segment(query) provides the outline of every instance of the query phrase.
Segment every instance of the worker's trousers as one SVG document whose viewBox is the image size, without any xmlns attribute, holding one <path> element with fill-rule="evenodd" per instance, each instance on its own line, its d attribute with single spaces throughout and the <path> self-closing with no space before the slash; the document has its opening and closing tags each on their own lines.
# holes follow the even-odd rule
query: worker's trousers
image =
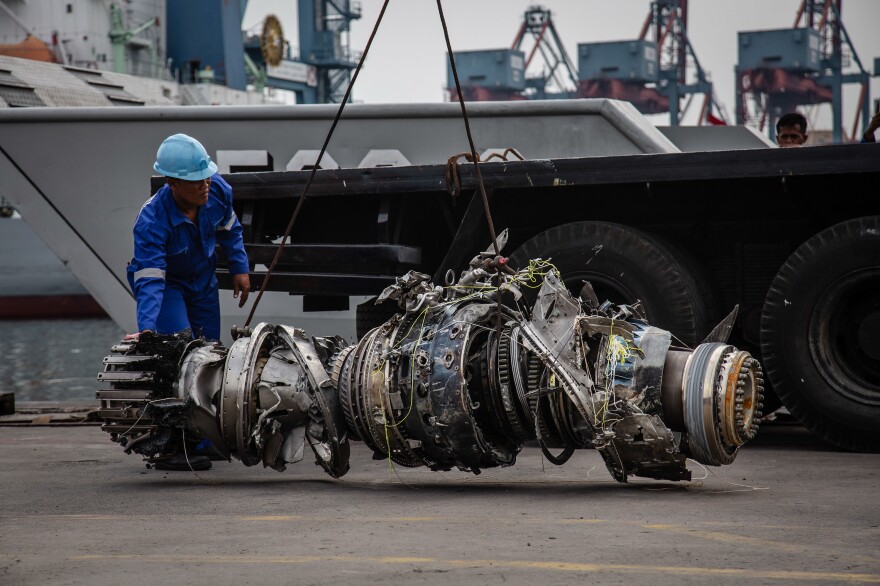
<svg viewBox="0 0 880 586">
<path fill-rule="evenodd" d="M 194 338 L 202 337 L 216 340 L 220 339 L 220 330 L 221 324 L 218 285 L 213 270 L 208 274 L 204 274 L 188 281 L 180 281 L 176 279 L 170 279 L 166 282 L 161 307 L 156 326 L 159 333 L 167 334 L 174 333 L 190 328 Z"/>
</svg>

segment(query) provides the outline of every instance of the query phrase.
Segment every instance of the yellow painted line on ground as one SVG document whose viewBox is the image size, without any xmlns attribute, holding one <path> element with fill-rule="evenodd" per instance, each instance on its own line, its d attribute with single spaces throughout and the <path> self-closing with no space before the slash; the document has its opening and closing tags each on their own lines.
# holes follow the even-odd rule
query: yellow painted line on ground
<svg viewBox="0 0 880 586">
<path fill-rule="evenodd" d="M 803 547 L 789 543 L 763 539 L 754 538 L 735 534 L 716 531 L 706 531 L 696 530 L 691 527 L 677 525 L 655 524 L 645 524 L 645 528 L 672 532 L 678 534 L 686 535 L 706 540 L 773 548 L 789 552 L 803 552 L 805 549 Z"/>
<path fill-rule="evenodd" d="M 203 515 L 175 515 L 174 520 L 188 522 L 200 520 L 212 520 L 216 519 L 246 521 L 273 522 L 289 521 L 312 522 L 347 521 L 365 523 L 388 522 L 424 522 L 447 523 L 497 523 L 505 525 L 534 524 L 561 525 L 596 524 L 610 522 L 602 519 L 545 518 L 527 517 L 511 518 L 505 519 L 494 517 L 455 517 L 439 515 L 433 516 L 374 516 L 346 517 L 288 515 L 246 515 L 232 516 L 220 514 L 205 514 Z M 167 515 L 135 515 L 127 514 L 121 515 L 99 514 L 62 514 L 60 515 L 30 515 L 8 518 L 29 519 L 65 519 L 81 521 L 109 521 L 130 522 L 134 520 L 163 522 L 169 522 Z M 641 524 L 629 521 L 617 521 L 616 523 Z"/>
<path fill-rule="evenodd" d="M 546 561 L 476 559 L 446 559 L 430 557 L 381 556 L 373 557 L 343 556 L 258 556 L 246 555 L 232 556 L 210 555 L 148 555 L 125 554 L 121 555 L 88 555 L 69 557 L 70 562 L 88 562 L 133 561 L 156 563 L 197 563 L 240 564 L 302 564 L 320 562 L 338 562 L 395 565 L 426 565 L 467 569 L 482 568 L 508 568 L 532 570 L 591 573 L 659 574 L 680 576 L 727 577 L 742 579 L 765 579 L 819 582 L 880 583 L 880 574 L 723 568 L 687 566 L 669 566 L 614 564 L 601 564 Z"/>
<path fill-rule="evenodd" d="M 743 523 L 727 522 L 697 522 L 687 525 L 659 524 L 645 524 L 641 521 L 593 519 L 520 517 L 516 518 L 480 517 L 455 517 L 442 515 L 424 516 L 382 517 L 370 516 L 352 517 L 348 516 L 262 515 L 231 516 L 220 514 L 203 514 L 199 515 L 175 515 L 174 520 L 188 521 L 203 519 L 207 520 L 221 518 L 225 520 L 256 521 L 282 521 L 325 522 L 342 520 L 364 522 L 403 522 L 472 523 L 477 522 L 507 525 L 532 524 L 565 525 L 596 524 L 606 523 L 643 526 L 647 528 L 678 532 L 726 542 L 749 543 L 762 546 L 771 545 L 785 548 L 788 544 L 767 540 L 763 540 L 720 532 L 706 531 L 700 532 L 694 527 L 743 527 Z M 61 515 L 48 515 L 0 516 L 9 519 L 64 519 L 94 521 L 114 521 L 129 522 L 133 520 L 153 520 L 165 522 L 170 521 L 166 515 L 59 514 Z M 778 530 L 817 529 L 817 527 L 778 525 L 748 525 L 753 529 L 773 529 Z M 820 529 L 853 532 L 853 527 L 839 527 L 825 526 Z"/>
<path fill-rule="evenodd" d="M 147 516 L 127 515 L 90 514 L 72 514 L 68 515 L 36 515 L 25 517 L 28 518 L 39 518 L 43 517 L 56 519 L 59 518 L 66 518 L 76 520 L 121 520 L 139 518 L 144 518 Z M 166 518 L 168 517 L 164 516 L 156 516 L 157 519 Z"/>
<path fill-rule="evenodd" d="M 232 521 L 278 522 L 295 521 L 306 523 L 322 523 L 342 520 L 361 523 L 400 522 L 444 523 L 480 523 L 510 525 L 583 525 L 602 524 L 638 526 L 659 531 L 668 531 L 715 541 L 776 548 L 785 551 L 804 551 L 801 547 L 790 543 L 744 536 L 726 532 L 701 530 L 697 527 L 746 527 L 742 523 L 698 522 L 686 525 L 670 524 L 646 524 L 642 521 L 595 519 L 523 517 L 510 518 L 488 517 L 458 517 L 443 515 L 409 516 L 366 516 L 276 515 L 246 515 L 232 516 L 220 514 L 175 515 L 171 520 L 166 515 L 98 514 L 52 514 L 46 515 L 0 515 L 0 519 L 65 519 L 87 521 L 115 521 L 128 523 L 132 521 L 185 522 L 220 519 Z M 751 529 L 794 530 L 807 528 L 803 526 L 771 525 L 747 525 Z M 866 528 L 823 526 L 810 528 L 851 533 Z"/>
<path fill-rule="evenodd" d="M 718 531 L 703 531 L 695 529 L 691 526 L 656 524 L 645 524 L 645 528 L 669 531 L 680 535 L 684 535 L 705 540 L 779 550 L 803 556 L 829 554 L 829 546 L 818 544 L 814 542 L 800 543 L 793 543 L 789 541 L 780 541 L 756 538 Z M 867 564 L 872 564 L 876 562 L 876 558 L 872 556 L 853 555 L 848 549 L 839 552 L 840 556 L 850 560 L 854 563 Z M 850 537 L 853 533 L 853 529 L 837 528 L 841 531 L 847 531 Z M 822 528 L 827 532 L 829 528 Z"/>
<path fill-rule="evenodd" d="M 814 530 L 817 528 L 812 525 L 789 525 L 767 524 L 757 524 L 749 523 L 749 527 L 753 528 L 768 529 L 797 530 L 805 530 L 807 529 Z M 737 522 L 701 521 L 703 522 L 694 523 L 694 525 L 729 527 L 743 527 L 743 522 Z M 837 529 L 847 531 L 851 531 L 852 527 L 838 527 Z M 834 527 L 824 527 L 827 529 L 834 529 Z"/>
</svg>

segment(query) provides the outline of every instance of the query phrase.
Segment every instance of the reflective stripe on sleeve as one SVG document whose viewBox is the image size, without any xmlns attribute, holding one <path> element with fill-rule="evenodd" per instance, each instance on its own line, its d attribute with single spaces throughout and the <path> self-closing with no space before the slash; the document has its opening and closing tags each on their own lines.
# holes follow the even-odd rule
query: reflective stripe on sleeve
<svg viewBox="0 0 880 586">
<path fill-rule="evenodd" d="M 157 278 L 165 280 L 166 271 L 156 268 L 147 268 L 134 272 L 134 282 L 142 278 Z"/>
<path fill-rule="evenodd" d="M 226 230 L 226 231 L 230 230 L 233 226 L 237 218 L 235 212 L 233 212 L 227 224 L 220 228 L 217 229 L 220 230 Z"/>
</svg>

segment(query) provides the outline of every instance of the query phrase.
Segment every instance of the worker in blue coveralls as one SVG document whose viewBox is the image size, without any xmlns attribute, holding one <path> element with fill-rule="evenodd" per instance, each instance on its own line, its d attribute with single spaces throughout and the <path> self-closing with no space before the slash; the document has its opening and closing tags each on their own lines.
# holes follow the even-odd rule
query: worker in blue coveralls
<svg viewBox="0 0 880 586">
<path fill-rule="evenodd" d="M 134 257 L 128 267 L 128 278 L 137 300 L 138 332 L 150 331 L 166 334 L 191 329 L 193 337 L 220 338 L 220 316 L 218 283 L 215 273 L 216 259 L 215 244 L 220 243 L 227 257 L 235 298 L 240 298 L 239 307 L 243 307 L 250 292 L 248 259 L 243 245 L 242 228 L 232 207 L 232 187 L 217 173 L 218 168 L 199 141 L 184 134 L 176 134 L 164 140 L 158 150 L 154 170 L 166 178 L 166 183 L 141 208 L 134 227 Z"/>
</svg>

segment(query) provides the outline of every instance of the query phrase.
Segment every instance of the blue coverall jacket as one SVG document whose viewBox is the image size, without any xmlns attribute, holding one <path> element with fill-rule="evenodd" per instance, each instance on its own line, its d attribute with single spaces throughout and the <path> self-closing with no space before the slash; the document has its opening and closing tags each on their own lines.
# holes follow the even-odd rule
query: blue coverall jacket
<svg viewBox="0 0 880 586">
<path fill-rule="evenodd" d="M 164 185 L 146 202 L 140 211 L 134 227 L 134 257 L 128 267 L 128 278 L 137 300 L 138 331 L 149 330 L 171 334 L 191 327 L 194 336 L 220 339 L 220 318 L 218 284 L 215 273 L 216 260 L 215 245 L 220 243 L 228 259 L 230 274 L 248 273 L 248 261 L 242 238 L 242 228 L 232 208 L 232 187 L 217 173 L 211 178 L 208 202 L 199 209 L 196 222 L 191 221 L 176 207 L 170 186 Z"/>
</svg>

